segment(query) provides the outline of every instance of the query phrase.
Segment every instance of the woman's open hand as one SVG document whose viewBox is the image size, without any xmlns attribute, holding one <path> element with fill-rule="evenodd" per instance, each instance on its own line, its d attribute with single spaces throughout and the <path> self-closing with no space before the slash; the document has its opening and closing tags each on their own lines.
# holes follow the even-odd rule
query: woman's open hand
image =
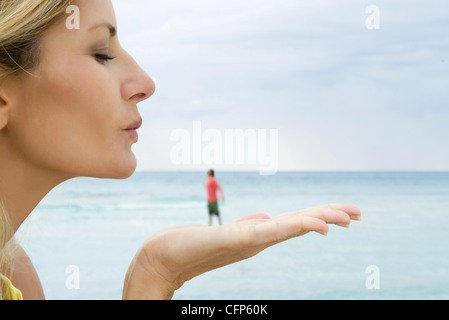
<svg viewBox="0 0 449 320">
<path fill-rule="evenodd" d="M 325 235 L 328 231 L 328 224 L 333 224 L 345 227 L 350 225 L 351 220 L 360 220 L 360 210 L 353 205 L 335 204 L 326 205 L 283 214 L 273 218 L 263 214 L 256 214 L 248 216 L 223 226 L 209 227 L 202 225 L 182 225 L 163 230 L 150 237 L 144 244 L 133 261 L 127 273 L 123 295 L 123 299 L 170 299 L 176 290 L 182 286 L 185 282 L 201 274 L 251 257 L 273 245 L 295 237 L 301 236 L 312 231 Z"/>
</svg>

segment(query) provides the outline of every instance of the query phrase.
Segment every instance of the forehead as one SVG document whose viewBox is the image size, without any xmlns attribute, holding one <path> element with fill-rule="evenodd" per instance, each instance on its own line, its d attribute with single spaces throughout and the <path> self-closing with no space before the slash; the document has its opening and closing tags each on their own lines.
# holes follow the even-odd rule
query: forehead
<svg viewBox="0 0 449 320">
<path fill-rule="evenodd" d="M 72 3 L 76 10 L 67 10 L 46 32 L 41 41 L 40 63 L 36 70 L 35 74 L 42 76 L 54 73 L 53 66 L 66 66 L 72 64 L 77 57 L 86 53 L 91 45 L 109 38 L 108 33 L 109 26 L 116 28 L 116 19 L 113 6 L 111 0 L 77 0 Z M 77 22 L 76 19 L 79 19 L 79 28 L 70 28 L 70 26 Z"/>
<path fill-rule="evenodd" d="M 66 37 L 69 31 L 72 34 L 76 33 L 78 37 L 97 30 L 93 27 L 103 24 L 104 25 L 110 25 L 116 29 L 116 18 L 113 6 L 111 0 L 75 0 L 72 4 L 66 11 L 55 25 L 50 28 L 53 32 L 49 31 L 54 34 L 67 32 Z"/>
<path fill-rule="evenodd" d="M 91 28 L 93 24 L 97 24 L 100 22 L 106 22 L 116 27 L 116 19 L 114 9 L 111 0 L 77 0 L 72 4 L 79 8 L 80 22 L 80 29 L 85 31 Z"/>
</svg>

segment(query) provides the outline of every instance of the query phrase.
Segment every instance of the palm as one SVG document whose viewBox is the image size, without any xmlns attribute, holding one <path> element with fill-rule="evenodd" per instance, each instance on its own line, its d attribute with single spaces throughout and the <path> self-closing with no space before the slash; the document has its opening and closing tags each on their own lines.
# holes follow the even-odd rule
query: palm
<svg viewBox="0 0 449 320">
<path fill-rule="evenodd" d="M 165 279 L 174 282 L 178 288 L 186 281 L 205 272 L 248 258 L 277 243 L 296 237 L 301 236 L 311 231 L 326 234 L 328 230 L 327 224 L 334 224 L 342 226 L 349 225 L 351 219 L 359 219 L 360 211 L 352 205 L 339 205 L 335 204 L 288 213 L 272 218 L 264 214 L 251 215 L 224 226 L 208 227 L 201 225 L 184 225 L 166 229 L 157 233 L 148 239 L 143 248 L 147 261 L 142 262 L 150 265 L 153 271 Z"/>
</svg>

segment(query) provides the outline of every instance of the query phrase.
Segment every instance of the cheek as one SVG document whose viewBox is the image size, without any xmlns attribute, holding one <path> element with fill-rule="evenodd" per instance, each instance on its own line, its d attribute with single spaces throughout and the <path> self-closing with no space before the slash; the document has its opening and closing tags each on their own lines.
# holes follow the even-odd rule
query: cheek
<svg viewBox="0 0 449 320">
<path fill-rule="evenodd" d="M 31 79 L 24 87 L 22 106 L 20 117 L 20 125 L 23 130 L 19 131 L 18 138 L 22 143 L 28 158 L 42 165 L 57 170 L 77 175 L 114 178 L 128 175 L 134 171 L 136 166 L 136 160 L 131 151 L 131 145 L 125 140 L 121 131 L 121 98 L 119 85 L 114 84 L 113 79 L 102 66 L 96 66 L 90 63 L 72 68 L 59 69 L 44 74 L 37 80 Z"/>
</svg>

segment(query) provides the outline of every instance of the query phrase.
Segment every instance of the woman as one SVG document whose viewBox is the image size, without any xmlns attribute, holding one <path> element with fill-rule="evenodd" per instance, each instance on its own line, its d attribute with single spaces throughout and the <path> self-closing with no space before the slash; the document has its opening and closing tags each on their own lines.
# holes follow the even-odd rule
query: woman
<svg viewBox="0 0 449 320">
<path fill-rule="evenodd" d="M 115 16 L 111 0 L 0 0 L 0 224 L 1 272 L 0 283 L 2 298 L 44 299 L 44 295 L 40 282 L 32 264 L 23 249 L 14 242 L 13 236 L 23 222 L 48 192 L 61 183 L 75 177 L 85 176 L 89 177 L 123 179 L 132 175 L 136 168 L 136 159 L 130 148 L 138 139 L 136 130 L 143 124 L 137 108 L 138 103 L 150 97 L 155 91 L 154 83 L 119 44 Z M 176 290 L 193 277 L 216 268 L 248 258 L 276 243 L 314 231 L 323 234 L 327 233 L 329 223 L 347 227 L 351 220 L 360 218 L 360 211 L 352 205 L 329 205 L 284 214 L 272 219 L 264 214 L 255 214 L 225 226 L 209 227 L 198 225 L 186 225 L 164 230 L 150 237 L 142 246 L 131 263 L 125 279 L 123 299 L 170 299 Z M 73 29 L 67 21 L 75 11 L 66 11 L 70 4 L 79 10 L 81 24 Z"/>
</svg>

